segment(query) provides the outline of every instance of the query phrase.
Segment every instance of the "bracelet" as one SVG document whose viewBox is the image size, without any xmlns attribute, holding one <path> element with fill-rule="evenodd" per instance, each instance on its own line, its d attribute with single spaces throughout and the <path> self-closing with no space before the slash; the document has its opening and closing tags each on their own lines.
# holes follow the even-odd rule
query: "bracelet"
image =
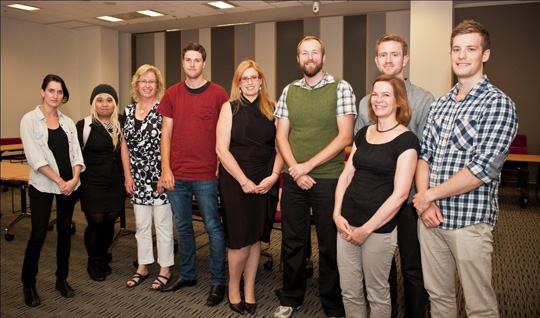
<svg viewBox="0 0 540 318">
<path fill-rule="evenodd" d="M 250 180 L 249 181 L 249 177 L 243 185 L 241 185 L 241 189 L 242 188 L 246 185 L 247 185 Z"/>
<path fill-rule="evenodd" d="M 272 174 L 274 174 L 274 173 L 279 176 L 279 173 L 274 171 L 272 171 Z"/>
</svg>

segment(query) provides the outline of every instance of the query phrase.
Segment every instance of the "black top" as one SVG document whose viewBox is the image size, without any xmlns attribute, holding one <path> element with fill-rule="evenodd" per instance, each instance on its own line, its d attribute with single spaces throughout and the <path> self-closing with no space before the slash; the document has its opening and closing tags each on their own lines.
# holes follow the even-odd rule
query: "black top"
<svg viewBox="0 0 540 318">
<path fill-rule="evenodd" d="M 67 136 L 63 129 L 60 126 L 56 129 L 48 129 L 48 147 L 52 152 L 58 167 L 60 176 L 64 181 L 70 181 L 73 177 L 73 173 L 70 159 L 69 148 L 69 144 Z"/>
<path fill-rule="evenodd" d="M 369 126 L 364 126 L 357 134 L 355 138 L 355 144 L 357 148 L 353 158 L 353 164 L 356 170 L 353 178 L 343 198 L 342 215 L 353 226 L 360 227 L 372 217 L 393 192 L 394 188 L 394 179 L 398 157 L 404 152 L 409 149 L 414 149 L 419 153 L 420 148 L 418 138 L 410 131 L 405 132 L 395 138 L 389 142 L 381 144 L 371 144 L 366 141 L 366 133 Z M 396 227 L 396 216 L 394 218 L 374 232 L 377 233 L 389 233 Z"/>
<path fill-rule="evenodd" d="M 142 124 L 143 120 L 140 120 L 135 117 L 134 118 L 134 127 L 136 131 L 137 129 L 137 131 L 141 129 Z"/>
<path fill-rule="evenodd" d="M 121 139 L 119 138 L 118 144 L 116 149 L 114 149 L 111 137 L 105 128 L 98 122 L 93 122 L 90 124 L 91 128 L 86 144 L 83 148 L 83 139 L 82 137 L 84 125 L 84 119 L 79 121 L 76 125 L 78 132 L 78 136 L 84 158 L 86 169 L 81 175 L 81 183 L 108 184 L 119 184 L 123 185 L 124 181 L 124 177 L 120 151 L 120 145 Z M 123 126 L 124 116 L 119 116 L 120 125 Z"/>
<path fill-rule="evenodd" d="M 262 240 L 268 242 L 273 223 L 278 201 L 278 182 L 271 188 L 267 194 L 245 194 L 240 184 L 220 164 L 219 171 L 219 187 L 226 243 L 229 248 L 238 249 Z M 242 103 L 235 114 L 234 111 L 239 102 L 235 101 L 231 102 L 231 110 L 234 114 L 232 120 L 230 145 L 229 150 L 246 176 L 257 185 L 265 178 L 271 176 L 276 154 L 275 145 L 276 127 L 273 118 L 271 121 L 259 111 L 259 98 L 252 103 L 243 98 Z"/>
</svg>

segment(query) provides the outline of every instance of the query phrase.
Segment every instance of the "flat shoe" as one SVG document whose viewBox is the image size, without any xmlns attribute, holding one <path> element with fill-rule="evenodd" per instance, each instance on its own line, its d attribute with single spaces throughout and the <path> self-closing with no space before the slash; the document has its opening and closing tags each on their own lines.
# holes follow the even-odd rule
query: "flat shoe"
<svg viewBox="0 0 540 318">
<path fill-rule="evenodd" d="M 158 275 L 152 284 L 153 285 L 149 288 L 153 291 L 159 291 L 160 289 L 161 288 L 166 285 L 166 284 L 169 280 L 172 277 L 167 277 L 163 275 Z M 157 285 L 156 289 L 151 287 L 155 285 Z M 162 280 L 163 279 L 165 279 L 165 282 Z M 160 279 L 161 277 L 162 279 Z"/>
<path fill-rule="evenodd" d="M 132 277 L 126 284 L 127 287 L 130 288 L 136 287 L 149 277 L 149 274 L 143 276 L 143 275 L 137 272 L 135 272 L 132 276 Z M 128 283 L 133 281 L 133 285 L 129 285 Z"/>
</svg>

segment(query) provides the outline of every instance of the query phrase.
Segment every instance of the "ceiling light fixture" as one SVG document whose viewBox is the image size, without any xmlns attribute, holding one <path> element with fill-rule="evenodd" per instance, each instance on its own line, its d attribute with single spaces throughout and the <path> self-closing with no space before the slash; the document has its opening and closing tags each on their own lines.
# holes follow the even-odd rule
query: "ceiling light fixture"
<svg viewBox="0 0 540 318">
<path fill-rule="evenodd" d="M 117 18 L 109 16 L 102 16 L 100 17 L 96 17 L 99 19 L 111 22 L 119 22 L 124 20 Z"/>
<path fill-rule="evenodd" d="M 209 2 L 208 5 L 210 5 L 220 9 L 225 9 L 234 8 L 235 6 L 227 2 L 223 1 L 216 1 L 212 2 Z"/>
<path fill-rule="evenodd" d="M 163 16 L 164 14 L 155 11 L 149 10 L 140 10 L 142 11 L 137 11 L 138 13 L 143 14 L 148 16 L 153 17 Z"/>
<path fill-rule="evenodd" d="M 17 9 L 29 11 L 33 11 L 40 10 L 40 8 L 30 6 L 19 4 L 11 4 L 6 6 Z"/>
</svg>

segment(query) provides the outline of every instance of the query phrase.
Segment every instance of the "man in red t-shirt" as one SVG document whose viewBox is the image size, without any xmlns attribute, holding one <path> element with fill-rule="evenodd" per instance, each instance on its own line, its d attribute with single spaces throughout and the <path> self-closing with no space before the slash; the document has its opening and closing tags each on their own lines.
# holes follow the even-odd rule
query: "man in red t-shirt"
<svg viewBox="0 0 540 318">
<path fill-rule="evenodd" d="M 225 245 L 223 228 L 218 210 L 217 193 L 217 156 L 215 151 L 216 143 L 216 126 L 221 107 L 228 99 L 228 95 L 222 87 L 204 79 L 202 73 L 206 63 L 206 51 L 200 43 L 188 42 L 182 51 L 182 63 L 187 79 L 170 87 L 161 101 L 157 111 L 163 115 L 163 123 L 161 143 L 162 174 L 158 184 L 159 191 L 166 189 L 175 218 L 180 252 L 180 270 L 179 277 L 169 280 L 166 285 L 160 287 L 160 291 L 173 291 L 183 287 L 196 285 L 197 275 L 195 265 L 195 241 L 192 220 L 192 198 L 195 197 L 209 237 L 210 254 L 211 288 L 206 304 L 208 306 L 214 306 L 220 303 L 224 297 L 226 280 L 224 275 Z"/>
</svg>

